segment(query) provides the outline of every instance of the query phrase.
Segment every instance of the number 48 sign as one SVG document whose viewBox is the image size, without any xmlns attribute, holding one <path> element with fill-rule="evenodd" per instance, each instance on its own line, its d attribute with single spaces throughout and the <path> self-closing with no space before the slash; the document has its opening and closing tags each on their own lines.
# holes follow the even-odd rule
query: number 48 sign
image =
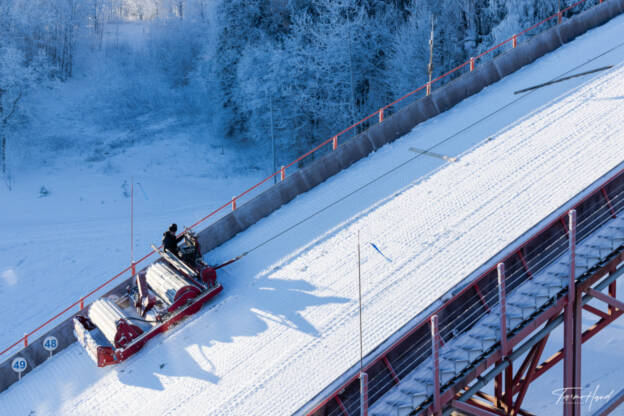
<svg viewBox="0 0 624 416">
<path fill-rule="evenodd" d="M 43 348 L 48 351 L 50 352 L 50 358 L 52 355 L 53 351 L 57 349 L 58 347 L 58 341 L 56 337 L 52 336 L 47 336 L 43 341 Z"/>
</svg>

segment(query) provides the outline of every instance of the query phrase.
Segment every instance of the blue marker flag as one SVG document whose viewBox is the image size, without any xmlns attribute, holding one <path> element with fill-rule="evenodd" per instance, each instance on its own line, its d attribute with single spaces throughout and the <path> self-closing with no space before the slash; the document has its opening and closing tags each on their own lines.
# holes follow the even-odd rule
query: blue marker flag
<svg viewBox="0 0 624 416">
<path fill-rule="evenodd" d="M 392 260 L 383 254 L 381 251 L 374 243 L 370 242 L 368 243 L 385 259 L 389 262 L 392 262 Z"/>
</svg>

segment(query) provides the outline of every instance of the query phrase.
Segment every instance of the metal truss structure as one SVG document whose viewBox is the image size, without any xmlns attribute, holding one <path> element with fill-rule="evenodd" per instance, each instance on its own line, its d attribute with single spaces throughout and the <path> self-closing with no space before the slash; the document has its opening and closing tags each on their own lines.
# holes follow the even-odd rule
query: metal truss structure
<svg viewBox="0 0 624 416">
<path fill-rule="evenodd" d="M 617 170 L 599 181 L 550 216 L 545 225 L 523 237 L 490 262 L 493 266 L 456 293 L 433 313 L 408 328 L 404 328 L 395 342 L 383 344 L 369 356 L 361 373 L 353 370 L 344 383 L 337 382 L 316 400 L 316 405 L 306 415 L 315 416 L 395 415 L 399 416 L 464 414 L 469 415 L 532 415 L 522 407 L 530 384 L 563 360 L 562 400 L 564 416 L 581 416 L 581 363 L 582 345 L 624 313 L 624 303 L 616 299 L 616 281 L 624 272 L 624 170 Z M 543 352 L 553 330 L 560 325 L 565 326 L 562 347 L 554 356 L 543 359 Z M 607 415 L 624 401 L 624 389 L 594 414 Z M 593 317 L 596 323 L 583 331 L 581 321 Z M 490 395 L 482 390 L 493 380 L 494 390 Z M 590 305 L 589 300 L 603 303 L 603 308 Z"/>
</svg>

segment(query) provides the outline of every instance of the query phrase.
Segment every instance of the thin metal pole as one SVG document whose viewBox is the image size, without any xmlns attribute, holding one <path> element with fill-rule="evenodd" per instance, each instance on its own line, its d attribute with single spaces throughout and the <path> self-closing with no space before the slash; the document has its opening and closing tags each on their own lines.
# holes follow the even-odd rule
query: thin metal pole
<svg viewBox="0 0 624 416">
<path fill-rule="evenodd" d="M 364 371 L 363 370 L 363 352 L 362 329 L 362 311 L 361 288 L 361 266 L 360 243 L 360 234 L 359 229 L 357 234 L 358 252 L 358 279 L 359 301 L 359 327 L 360 349 L 360 372 Z"/>
<path fill-rule="evenodd" d="M 351 92 L 351 108 L 352 122 L 355 122 L 355 107 L 356 103 L 355 98 L 355 91 L 353 71 L 353 63 L 351 41 L 351 21 L 349 16 L 347 16 L 348 20 L 348 31 L 347 29 L 348 41 L 349 64 L 350 70 Z M 355 126 L 352 130 L 353 132 L 353 136 L 357 135 L 356 131 L 357 129 Z"/>
<path fill-rule="evenodd" d="M 361 266 L 360 243 L 360 233 L 358 229 L 357 239 L 358 249 L 358 281 L 359 303 L 359 327 L 360 349 L 360 416 L 368 416 L 368 376 L 363 369 L 363 348 L 362 311 L 361 278 Z"/>
<path fill-rule="evenodd" d="M 429 80 L 427 86 L 427 95 L 429 95 L 431 91 L 431 86 L 433 67 L 433 59 L 434 37 L 434 25 L 435 19 L 433 15 L 432 14 L 431 25 L 431 30 L 429 44 L 430 50 L 430 54 L 429 61 L 427 69 L 428 73 L 428 78 Z"/>
<path fill-rule="evenodd" d="M 275 142 L 273 124 L 273 116 L 272 101 L 272 97 L 273 96 L 269 95 L 270 113 L 270 130 L 272 142 L 273 164 L 273 172 L 277 171 L 276 151 Z M 277 182 L 277 175 L 274 175 L 274 184 L 278 183 Z"/>
<path fill-rule="evenodd" d="M 132 272 L 133 276 L 135 274 L 134 265 L 133 244 L 133 227 L 134 207 L 133 203 L 134 197 L 134 181 L 132 176 L 131 178 L 131 230 L 131 260 Z"/>
</svg>

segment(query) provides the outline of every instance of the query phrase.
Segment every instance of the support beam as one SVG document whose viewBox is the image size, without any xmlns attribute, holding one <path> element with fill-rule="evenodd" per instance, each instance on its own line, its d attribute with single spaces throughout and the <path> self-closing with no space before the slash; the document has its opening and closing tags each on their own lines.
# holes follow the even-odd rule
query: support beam
<svg viewBox="0 0 624 416">
<path fill-rule="evenodd" d="M 505 270 L 504 263 L 500 263 L 497 265 L 498 279 L 498 290 L 500 310 L 500 335 L 501 357 L 504 359 L 507 355 L 508 350 L 507 341 L 506 312 L 506 301 L 505 294 L 506 296 L 505 283 Z M 503 394 L 503 373 L 496 375 L 494 387 L 496 399 L 496 407 L 503 407 L 503 403 L 507 404 L 506 395 Z"/>
<path fill-rule="evenodd" d="M 609 305 L 617 309 L 620 311 L 624 311 L 624 303 L 614 298 L 599 291 L 590 288 L 586 290 L 587 293 L 596 298 L 603 301 Z"/>
<path fill-rule="evenodd" d="M 520 346 L 509 355 L 509 360 L 499 361 L 492 370 L 479 377 L 479 380 L 476 382 L 467 390 L 460 392 L 451 388 L 445 391 L 445 396 L 453 393 L 453 397 L 458 394 L 461 394 L 458 400 L 465 402 L 491 381 L 495 376 L 499 374 L 508 366 L 510 361 L 516 360 L 539 342 L 555 328 L 563 322 L 563 316 L 559 316 L 554 318 L 535 334 L 530 337 L 525 343 Z M 488 368 L 480 367 L 482 373 L 484 371 Z M 446 399 L 450 401 L 452 399 Z"/>
<path fill-rule="evenodd" d="M 368 374 L 362 371 L 360 374 L 360 416 L 368 416 Z"/>
<path fill-rule="evenodd" d="M 616 309 L 613 315 L 611 315 L 606 319 L 602 319 L 592 326 L 584 331 L 581 337 L 582 344 L 584 343 L 612 322 L 624 314 L 624 311 L 620 311 Z M 624 267 L 615 270 L 615 265 L 619 264 L 622 260 L 621 256 L 617 256 L 606 267 L 610 269 L 609 276 L 595 286 L 595 290 L 600 291 L 614 283 L 624 272 Z M 564 357 L 564 350 L 562 349 L 556 353 L 537 367 L 535 378 L 538 378 L 555 365 Z M 583 297 L 582 302 L 585 306 L 593 297 L 588 294 Z M 596 281 L 592 278 L 587 281 L 592 284 Z"/>
<path fill-rule="evenodd" d="M 604 197 L 606 201 L 612 216 L 612 218 L 616 218 L 616 213 L 614 209 L 606 191 L 604 187 L 601 190 Z"/>
<path fill-rule="evenodd" d="M 540 361 L 543 350 L 546 343 L 550 334 L 546 334 L 544 338 L 532 348 L 525 358 L 525 362 L 529 364 L 536 360 L 535 366 L 531 372 L 529 380 L 528 375 L 529 377 L 528 371 L 525 375 L 524 370 L 518 372 L 514 380 L 514 386 L 513 395 L 518 394 L 521 390 L 523 385 L 527 380 L 529 384 L 537 378 L 536 374 L 536 370 L 539 366 L 537 365 Z M 548 322 L 550 324 L 554 318 Z M 539 356 L 535 355 L 539 352 Z M 517 410 L 520 411 L 521 409 Z"/>
<path fill-rule="evenodd" d="M 484 391 L 478 391 L 475 395 L 487 401 L 493 405 L 497 404 L 496 403 L 496 397 L 495 397 L 483 392 Z"/>
<path fill-rule="evenodd" d="M 480 391 L 509 365 L 508 360 L 501 361 L 501 354 L 499 349 L 477 365 L 465 375 L 456 385 L 448 387 L 441 396 L 442 403 L 449 403 L 455 400 L 465 402 Z M 564 322 L 564 314 L 560 314 L 566 303 L 565 295 L 549 308 L 545 310 L 534 320 L 524 328 L 510 338 L 510 344 L 514 350 L 510 353 L 509 360 L 517 360 L 525 354 L 553 330 Z M 580 291 L 595 284 L 595 290 L 602 290 L 606 288 L 624 274 L 624 268 L 614 269 L 619 264 L 624 262 L 624 252 L 620 252 L 615 256 L 610 258 L 609 262 L 577 286 Z M 599 332 L 605 327 L 624 314 L 624 312 L 616 311 L 615 315 L 606 319 L 602 319 L 582 334 L 581 341 L 585 342 Z M 536 368 L 533 380 L 537 379 L 556 364 L 563 359 L 563 348 Z M 587 293 L 582 299 L 581 303 L 586 304 L 593 298 Z M 532 416 L 526 410 L 520 409 L 518 413 L 522 416 Z M 449 416 L 452 410 L 448 409 L 443 414 Z M 476 378 L 479 379 L 470 386 L 466 387 Z M 493 369 L 487 371 L 491 365 L 495 365 Z"/>
<path fill-rule="evenodd" d="M 575 327 L 574 332 L 574 385 L 579 394 L 582 394 L 582 381 L 581 377 L 582 365 L 582 346 L 583 342 L 582 337 L 583 330 L 582 329 L 582 307 L 583 305 L 582 300 L 583 292 L 579 291 L 575 291 L 575 299 L 573 307 L 574 309 L 574 323 Z M 581 416 L 582 399 L 579 399 L 575 401 L 574 416 Z"/>
<path fill-rule="evenodd" d="M 608 292 L 611 297 L 616 298 L 616 283 L 614 280 L 609 286 Z M 610 315 L 614 313 L 616 309 L 610 306 L 608 311 Z"/>
<path fill-rule="evenodd" d="M 603 319 L 605 319 L 609 318 L 609 314 L 604 312 L 599 309 L 587 304 L 583 305 L 583 309 Z"/>
<path fill-rule="evenodd" d="M 498 408 L 503 406 L 503 383 L 502 372 L 497 375 L 496 376 L 494 380 L 494 391 L 495 397 L 496 399 L 495 404 Z"/>
<path fill-rule="evenodd" d="M 502 354 L 503 358 L 507 356 L 508 351 L 507 338 L 506 315 L 506 301 L 505 278 L 505 267 L 504 263 L 499 263 L 497 266 L 498 275 L 500 312 L 500 326 L 501 330 L 500 337 L 500 342 Z"/>
<path fill-rule="evenodd" d="M 505 403 L 505 408 L 510 410 L 513 406 L 513 362 L 511 362 L 509 366 L 505 370 L 505 397 L 504 395 Z"/>
<path fill-rule="evenodd" d="M 563 389 L 564 394 L 575 395 L 577 386 L 575 378 L 576 374 L 575 369 L 575 338 L 576 332 L 574 303 L 576 298 L 575 294 L 576 274 L 575 260 L 576 254 L 576 210 L 570 210 L 568 214 L 569 220 L 568 232 L 569 242 L 569 278 L 567 298 L 567 302 L 564 312 L 564 366 Z M 575 400 L 563 400 L 563 416 L 577 416 L 575 411 L 576 405 Z"/>
<path fill-rule="evenodd" d="M 519 369 L 517 370 L 516 375 L 513 380 L 513 385 L 516 386 L 522 381 L 526 370 L 529 366 L 540 343 L 539 343 L 533 347 L 527 355 L 523 361 Z M 520 390 L 514 386 L 514 393 L 516 393 Z"/>
<path fill-rule="evenodd" d="M 452 402 L 452 406 L 458 410 L 462 412 L 466 413 L 471 416 L 500 416 L 500 413 L 496 413 L 474 405 L 472 404 L 461 402 L 456 400 Z"/>
<path fill-rule="evenodd" d="M 537 366 L 540 361 L 544 348 L 548 339 L 549 335 L 547 335 L 533 348 L 533 356 L 529 367 L 526 375 L 522 381 L 521 387 L 511 412 L 511 416 L 515 416 L 518 415 L 523 401 L 529 386 L 533 380 L 533 376 L 535 372 Z M 513 386 L 509 386 L 509 387 L 513 392 Z"/>
<path fill-rule="evenodd" d="M 474 284 L 473 288 L 474 287 L 477 294 L 479 298 L 487 313 L 490 313 L 490 308 L 488 305 L 477 284 Z"/>
<path fill-rule="evenodd" d="M 383 359 L 384 363 L 389 371 L 395 383 L 398 384 L 400 383 L 400 380 L 390 363 L 386 356 L 384 356 Z"/>
<path fill-rule="evenodd" d="M 505 264 L 501 262 L 497 266 L 499 289 L 500 317 L 500 324 L 501 328 L 500 341 L 502 358 L 506 360 L 510 349 L 507 341 L 506 308 L 506 297 L 505 274 Z M 510 409 L 512 407 L 513 397 L 513 362 L 510 362 L 509 366 L 505 370 L 505 374 L 504 378 L 505 382 L 505 392 L 503 397 L 503 401 L 506 409 Z M 500 387 L 500 376 L 497 381 Z M 500 403 L 496 404 L 500 407 Z"/>
<path fill-rule="evenodd" d="M 434 314 L 431 318 L 432 351 L 433 363 L 433 411 L 436 416 L 441 415 L 440 388 L 439 354 L 439 341 L 438 316 Z"/>
<path fill-rule="evenodd" d="M 595 335 L 605 327 L 615 320 L 621 316 L 624 312 L 617 312 L 614 316 L 607 319 L 602 319 L 592 326 L 583 332 L 581 339 L 583 343 L 585 342 Z M 561 349 L 543 362 L 538 366 L 534 379 L 538 378 L 564 358 L 564 351 L 565 350 Z"/>
<path fill-rule="evenodd" d="M 523 254 L 522 255 L 522 250 L 521 248 L 518 252 L 518 255 L 525 270 L 530 279 L 533 277 L 532 273 L 529 268 L 525 258 Z"/>
<path fill-rule="evenodd" d="M 344 416 L 348 416 L 348 414 L 347 410 L 342 401 L 337 394 L 335 397 L 335 399 L 341 411 Z"/>
</svg>

